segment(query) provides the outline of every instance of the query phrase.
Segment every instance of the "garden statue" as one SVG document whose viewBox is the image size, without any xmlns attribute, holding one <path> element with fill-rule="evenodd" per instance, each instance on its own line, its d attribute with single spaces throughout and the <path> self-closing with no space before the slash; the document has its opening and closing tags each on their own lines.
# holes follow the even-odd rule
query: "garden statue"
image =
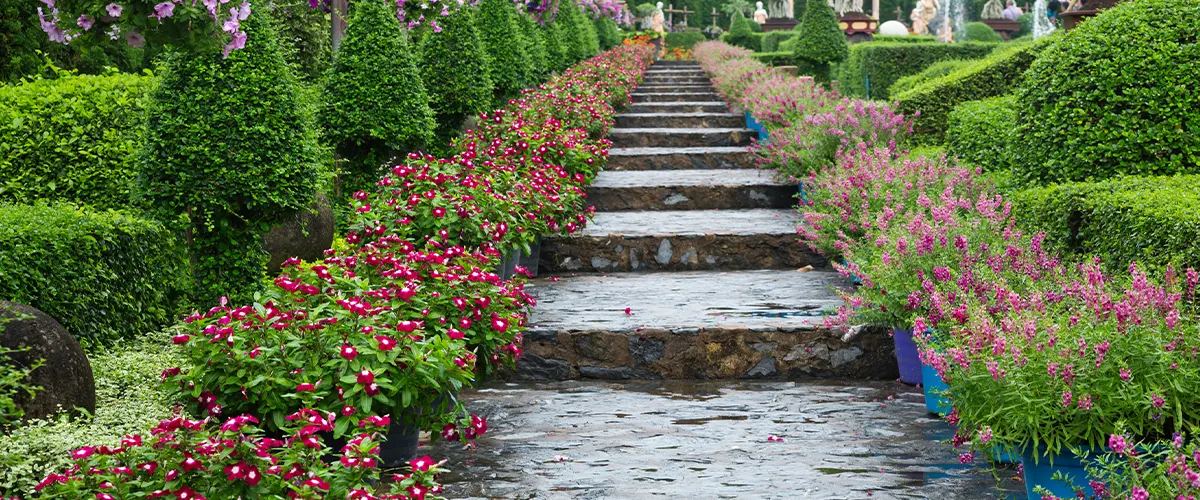
<svg viewBox="0 0 1200 500">
<path fill-rule="evenodd" d="M 763 3 L 759 0 L 756 4 L 757 9 L 754 13 L 753 17 L 754 21 L 760 24 L 764 24 L 768 18 L 768 13 L 763 7 Z"/>
<path fill-rule="evenodd" d="M 953 32 L 949 16 L 947 16 L 941 24 L 938 30 L 938 41 L 945 43 L 953 43 Z"/>
<path fill-rule="evenodd" d="M 936 16 L 940 5 L 938 0 L 920 0 L 914 8 L 911 16 L 913 23 L 913 33 L 919 35 L 925 35 L 929 34 L 928 27 L 931 22 Z"/>
<path fill-rule="evenodd" d="M 981 19 L 1002 19 L 1004 10 L 1001 0 L 988 0 L 983 7 L 980 16 Z"/>
<path fill-rule="evenodd" d="M 665 17 L 662 8 L 664 3 L 660 2 L 657 2 L 656 7 L 651 16 L 651 30 L 661 33 L 665 33 L 665 29 L 664 25 Z"/>
<path fill-rule="evenodd" d="M 794 9 L 793 0 L 771 0 L 770 7 L 770 18 L 783 19 L 790 19 L 794 18 Z"/>
<path fill-rule="evenodd" d="M 863 0 L 833 0 L 830 5 L 838 16 L 843 16 L 847 13 L 852 12 L 862 12 L 862 8 Z"/>
</svg>

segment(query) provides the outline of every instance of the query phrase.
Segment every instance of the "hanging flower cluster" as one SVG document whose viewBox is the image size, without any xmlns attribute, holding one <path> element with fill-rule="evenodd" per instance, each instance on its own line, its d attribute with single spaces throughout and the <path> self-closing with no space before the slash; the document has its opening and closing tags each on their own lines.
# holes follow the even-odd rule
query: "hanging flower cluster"
<svg viewBox="0 0 1200 500">
<path fill-rule="evenodd" d="M 623 2 L 621 3 L 614 0 L 580 0 L 579 5 L 590 18 L 594 20 L 605 18 L 611 19 L 619 25 L 630 25 L 631 15 Z"/>
<path fill-rule="evenodd" d="M 59 8 L 55 0 L 40 0 L 45 7 L 37 7 L 40 25 L 52 41 L 66 44 L 80 37 L 90 36 L 96 39 L 122 40 L 134 47 L 141 47 L 148 37 L 159 44 L 186 39 L 199 39 L 223 45 L 225 54 L 244 47 L 247 36 L 241 25 L 253 12 L 248 0 L 162 0 L 90 0 L 70 3 L 70 8 Z M 205 32 L 208 37 L 194 37 L 193 31 Z"/>
</svg>

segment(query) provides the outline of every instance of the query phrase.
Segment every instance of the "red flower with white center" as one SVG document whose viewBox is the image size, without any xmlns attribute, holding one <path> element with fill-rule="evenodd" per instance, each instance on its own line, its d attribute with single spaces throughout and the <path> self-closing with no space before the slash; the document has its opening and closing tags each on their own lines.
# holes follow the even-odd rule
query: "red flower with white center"
<svg viewBox="0 0 1200 500">
<path fill-rule="evenodd" d="M 380 393 L 379 385 L 375 383 L 371 383 L 366 385 L 365 389 L 366 394 L 372 397 Z"/>
<path fill-rule="evenodd" d="M 453 328 L 449 328 L 446 333 L 449 338 L 456 340 L 460 340 L 465 338 L 465 334 L 462 332 Z"/>
<path fill-rule="evenodd" d="M 427 456 L 423 456 L 410 461 L 409 464 L 413 472 L 427 472 L 435 463 L 431 457 Z"/>
<path fill-rule="evenodd" d="M 341 349 L 340 354 L 344 359 L 352 361 L 357 357 L 358 353 L 356 349 L 352 346 L 348 344 L 344 344 Z"/>
<path fill-rule="evenodd" d="M 373 373 L 367 369 L 364 368 L 357 376 L 357 383 L 361 385 L 368 385 L 374 383 L 375 377 Z"/>
<path fill-rule="evenodd" d="M 380 351 L 390 351 L 394 349 L 397 344 L 396 340 L 386 336 L 376 336 L 375 339 L 378 343 L 378 347 Z"/>
<path fill-rule="evenodd" d="M 497 313 L 492 313 L 492 319 L 491 323 L 493 329 L 500 333 L 504 333 L 508 327 L 508 320 L 500 317 Z"/>
<path fill-rule="evenodd" d="M 315 385 L 311 383 L 300 383 L 296 388 L 296 392 L 311 392 L 315 391 Z"/>
<path fill-rule="evenodd" d="M 184 472 L 202 469 L 203 465 L 201 461 L 196 459 L 190 455 L 185 454 L 185 458 L 180 464 Z"/>
<path fill-rule="evenodd" d="M 172 342 L 177 345 L 186 344 L 190 340 L 191 336 L 184 334 L 180 334 L 172 337 Z"/>
</svg>

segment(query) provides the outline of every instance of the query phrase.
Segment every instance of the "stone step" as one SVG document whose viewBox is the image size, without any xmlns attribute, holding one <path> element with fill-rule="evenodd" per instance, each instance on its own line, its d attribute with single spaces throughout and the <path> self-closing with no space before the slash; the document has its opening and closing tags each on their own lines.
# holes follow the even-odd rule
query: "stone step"
<svg viewBox="0 0 1200 500">
<path fill-rule="evenodd" d="M 896 364 L 890 357 L 892 342 L 885 332 L 868 331 L 848 341 L 823 326 L 823 314 L 832 314 L 842 302 L 836 290 L 853 286 L 839 274 L 829 271 L 798 272 L 792 269 L 721 272 L 626 273 L 564 277 L 560 281 L 534 280 L 527 288 L 539 302 L 532 313 L 530 330 L 524 336 L 524 353 L 515 373 L 525 379 L 607 378 L 612 379 L 647 378 L 692 379 L 721 378 L 767 378 L 812 376 L 895 377 Z"/>
<path fill-rule="evenodd" d="M 644 147 L 694 147 L 717 146 L 749 146 L 757 135 L 755 131 L 743 128 L 618 128 L 610 129 L 610 139 L 614 148 Z"/>
<path fill-rule="evenodd" d="M 705 169 L 692 170 L 602 171 L 587 190 L 588 200 L 600 212 L 643 210 L 698 210 L 721 209 L 788 208 L 795 206 L 796 184 L 778 182 L 774 171 L 745 169 L 737 170 Z"/>
<path fill-rule="evenodd" d="M 653 63 L 650 67 L 651 70 L 662 68 L 669 68 L 673 69 L 682 68 L 700 68 L 698 61 L 684 60 L 660 60 Z"/>
<path fill-rule="evenodd" d="M 695 210 L 673 211 L 599 212 L 587 227 L 570 236 L 560 236 L 543 240 L 540 263 L 540 272 L 601 272 L 764 269 L 801 268 L 808 265 L 823 267 L 828 262 L 800 243 L 795 231 L 801 221 L 795 209 L 744 209 L 740 210 Z"/>
<path fill-rule="evenodd" d="M 656 93 L 634 92 L 631 95 L 633 103 L 652 103 L 675 102 L 714 101 L 720 100 L 720 96 L 714 92 L 700 93 Z"/>
<path fill-rule="evenodd" d="M 617 171 L 662 170 L 729 169 L 751 169 L 757 167 L 758 157 L 744 147 L 706 147 L 684 148 L 672 147 L 674 148 L 615 148 L 610 150 L 605 170 Z"/>
<path fill-rule="evenodd" d="M 653 84 L 649 85 L 643 84 L 636 88 L 636 92 L 643 93 L 664 93 L 671 94 L 678 93 L 682 94 L 705 93 L 714 93 L 715 89 L 710 83 L 698 84 L 675 84 Z"/>
<path fill-rule="evenodd" d="M 745 116 L 726 112 L 711 113 L 705 112 L 664 112 L 662 113 L 624 113 L 617 115 L 615 126 L 629 128 L 736 128 L 745 125 Z"/>
<path fill-rule="evenodd" d="M 711 82 L 706 76 L 699 75 L 695 76 L 648 76 L 643 80 L 642 85 L 684 84 L 682 85 L 695 84 L 710 84 Z"/>
<path fill-rule="evenodd" d="M 629 113 L 658 113 L 663 112 L 686 113 L 704 112 L 705 113 L 721 113 L 728 112 L 728 106 L 722 101 L 702 101 L 698 102 L 645 102 L 632 104 L 623 110 Z"/>
</svg>

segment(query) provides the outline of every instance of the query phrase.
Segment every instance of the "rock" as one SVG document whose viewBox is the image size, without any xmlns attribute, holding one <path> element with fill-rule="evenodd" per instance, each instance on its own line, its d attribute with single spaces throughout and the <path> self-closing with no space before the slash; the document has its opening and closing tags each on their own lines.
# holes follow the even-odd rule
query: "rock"
<svg viewBox="0 0 1200 500">
<path fill-rule="evenodd" d="M 94 414 L 96 403 L 95 385 L 91 365 L 79 344 L 57 320 L 29 306 L 0 300 L 0 341 L 0 347 L 11 349 L 30 348 L 24 351 L 8 354 L 9 358 L 18 365 L 30 366 L 44 359 L 44 364 L 29 375 L 28 384 L 43 388 L 31 398 L 26 393 L 18 393 L 15 398 L 16 405 L 25 411 L 24 418 L 29 419 L 50 417 L 61 409 L 70 410 L 78 408 Z"/>
<path fill-rule="evenodd" d="M 774 358 L 768 354 L 762 358 L 752 369 L 745 374 L 744 378 L 769 378 L 778 375 Z"/>
<path fill-rule="evenodd" d="M 309 262 L 317 261 L 324 257 L 324 251 L 332 246 L 335 228 L 335 221 L 329 200 L 322 194 L 317 194 L 312 208 L 315 212 L 301 211 L 267 233 L 264 238 L 264 249 L 271 255 L 267 270 L 272 275 L 279 273 L 281 264 L 288 258 L 297 257 Z"/>
<path fill-rule="evenodd" d="M 588 366 L 583 366 L 579 368 L 581 377 L 588 378 L 610 380 L 627 380 L 633 378 L 633 373 L 632 369 L 627 367 L 611 368 Z"/>
<path fill-rule="evenodd" d="M 629 352 L 631 357 L 637 365 L 650 365 L 662 358 L 665 354 L 665 345 L 662 340 L 652 339 L 645 339 L 638 337 L 629 337 Z"/>
<path fill-rule="evenodd" d="M 567 361 L 556 359 L 548 359 L 526 351 L 518 361 L 515 368 L 515 377 L 521 380 L 566 380 L 572 378 L 571 367 Z"/>
</svg>

